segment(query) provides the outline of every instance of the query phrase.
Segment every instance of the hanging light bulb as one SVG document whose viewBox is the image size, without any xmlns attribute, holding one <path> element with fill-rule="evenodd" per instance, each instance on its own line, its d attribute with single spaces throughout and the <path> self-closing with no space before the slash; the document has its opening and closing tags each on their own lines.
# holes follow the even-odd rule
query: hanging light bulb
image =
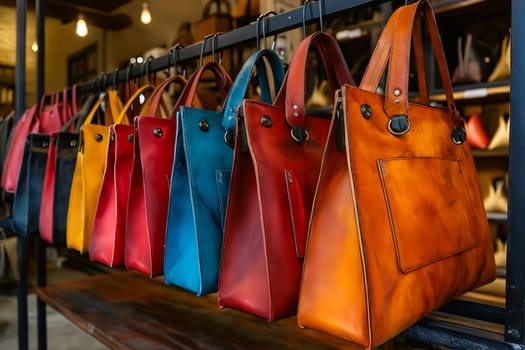
<svg viewBox="0 0 525 350">
<path fill-rule="evenodd" d="M 31 50 L 34 52 L 38 52 L 38 43 L 39 42 L 35 41 L 32 43 Z"/>
<path fill-rule="evenodd" d="M 148 7 L 148 3 L 147 1 L 142 3 L 142 10 L 140 18 L 142 23 L 147 24 L 151 23 L 152 17 L 151 19 L 151 14 Z"/>
<path fill-rule="evenodd" d="M 85 37 L 88 33 L 88 31 L 87 24 L 83 15 L 79 13 L 76 25 L 76 34 L 81 37 Z"/>
</svg>

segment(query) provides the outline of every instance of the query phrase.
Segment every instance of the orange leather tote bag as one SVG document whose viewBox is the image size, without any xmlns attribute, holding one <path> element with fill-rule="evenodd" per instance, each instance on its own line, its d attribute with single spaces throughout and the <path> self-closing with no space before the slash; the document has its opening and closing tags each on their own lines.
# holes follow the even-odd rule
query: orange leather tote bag
<svg viewBox="0 0 525 350">
<path fill-rule="evenodd" d="M 367 348 L 378 346 L 454 298 L 495 278 L 495 266 L 492 245 L 475 168 L 462 120 L 455 108 L 447 65 L 432 9 L 427 0 L 399 8 L 390 19 L 374 52 L 360 87 L 345 85 L 337 101 L 324 155 L 312 211 L 298 309 L 298 324 L 344 338 Z M 447 100 L 447 108 L 431 107 L 427 104 L 408 102 L 408 72 L 412 31 L 419 22 L 423 11 Z M 374 92 L 388 64 L 385 96 Z"/>
<path fill-rule="evenodd" d="M 304 108 L 304 91 L 308 49 L 316 47 L 331 87 L 335 91 L 343 84 L 354 84 L 336 40 L 327 33 L 319 32 L 306 37 L 298 47 L 275 103 L 269 104 L 259 101 L 245 100 L 239 110 L 229 195 L 227 205 L 218 291 L 219 305 L 244 311 L 271 321 L 296 314 L 309 215 L 321 163 L 321 159 L 330 123 L 329 119 L 308 115 Z"/>
</svg>

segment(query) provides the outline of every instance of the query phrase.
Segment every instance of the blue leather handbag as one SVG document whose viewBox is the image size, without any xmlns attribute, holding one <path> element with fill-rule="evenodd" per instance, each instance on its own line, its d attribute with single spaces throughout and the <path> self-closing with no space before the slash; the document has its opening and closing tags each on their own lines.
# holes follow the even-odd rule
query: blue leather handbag
<svg viewBox="0 0 525 350">
<path fill-rule="evenodd" d="M 236 111 L 248 91 L 255 67 L 261 92 L 261 100 L 270 103 L 272 92 L 277 93 L 284 78 L 284 69 L 278 56 L 270 50 L 260 50 L 251 55 L 242 67 L 219 112 L 187 107 L 181 107 L 178 117 L 167 226 L 164 271 L 164 279 L 167 284 L 173 284 L 201 295 L 216 292 L 217 288 L 221 253 L 224 221 L 233 157 L 233 144 L 236 119 Z"/>
</svg>

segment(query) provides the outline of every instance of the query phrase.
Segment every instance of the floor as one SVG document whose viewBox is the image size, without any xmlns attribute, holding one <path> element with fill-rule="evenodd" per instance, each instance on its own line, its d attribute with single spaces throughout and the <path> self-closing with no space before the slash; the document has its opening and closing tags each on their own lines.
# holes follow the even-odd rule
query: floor
<svg viewBox="0 0 525 350">
<path fill-rule="evenodd" d="M 46 307 L 47 327 L 47 347 L 51 350 L 105 350 L 109 349 L 87 333 L 71 323 L 68 319 L 49 306 Z M 0 350 L 13 350 L 18 348 L 18 331 L 16 291 L 13 284 L 4 284 L 0 286 Z M 88 275 L 81 270 L 66 266 L 62 266 L 53 263 L 48 265 L 47 273 L 48 283 L 56 281 L 80 278 Z M 37 336 L 36 313 L 36 295 L 30 290 L 28 297 L 28 318 L 29 350 L 38 349 Z"/>
<path fill-rule="evenodd" d="M 46 306 L 47 318 L 47 348 L 51 350 L 107 350 L 107 347 L 79 328 L 51 307 Z M 17 302 L 15 284 L 0 284 L 0 350 L 18 349 Z M 76 279 L 92 275 L 94 271 L 80 268 L 78 263 L 53 260 L 47 267 L 47 280 L 49 284 L 58 281 Z M 31 289 L 28 296 L 29 344 L 29 350 L 38 350 L 37 338 L 36 311 L 36 296 Z M 444 348 L 420 344 L 414 344 L 403 339 L 397 339 L 389 344 L 380 348 L 384 350 L 413 350 L 440 349 Z"/>
</svg>

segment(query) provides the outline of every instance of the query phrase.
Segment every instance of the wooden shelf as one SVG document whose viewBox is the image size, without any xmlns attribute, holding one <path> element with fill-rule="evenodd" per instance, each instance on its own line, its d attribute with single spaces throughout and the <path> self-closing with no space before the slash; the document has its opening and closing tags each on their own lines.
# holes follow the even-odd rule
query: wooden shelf
<svg viewBox="0 0 525 350">
<path fill-rule="evenodd" d="M 508 157 L 509 155 L 509 149 L 507 148 L 500 148 L 492 150 L 477 149 L 473 149 L 471 150 L 473 157 L 479 158 L 500 157 Z"/>
<path fill-rule="evenodd" d="M 216 294 L 199 297 L 176 287 L 165 285 L 160 278 L 150 279 L 141 274 L 131 271 L 127 271 L 76 280 L 56 283 L 37 290 L 37 295 L 47 304 L 55 308 L 79 327 L 112 349 L 282 349 L 363 349 L 347 341 L 308 329 L 301 329 L 297 325 L 295 316 L 271 323 L 251 315 L 231 309 L 220 310 L 217 303 Z"/>
<path fill-rule="evenodd" d="M 433 2 L 433 8 L 438 22 L 445 21 L 449 24 L 457 23 L 458 24 L 464 24 L 467 17 L 469 22 L 472 22 L 503 15 L 509 14 L 511 9 L 511 0 L 439 0 Z"/>
<path fill-rule="evenodd" d="M 453 95 L 455 101 L 460 101 L 467 100 L 470 102 L 478 101 L 483 102 L 488 102 L 494 100 L 506 98 L 508 100 L 510 92 L 510 80 L 503 80 L 494 82 L 477 84 L 462 85 L 453 87 Z M 441 91 L 431 92 L 431 100 L 440 102 L 446 100 L 445 94 Z"/>
</svg>

